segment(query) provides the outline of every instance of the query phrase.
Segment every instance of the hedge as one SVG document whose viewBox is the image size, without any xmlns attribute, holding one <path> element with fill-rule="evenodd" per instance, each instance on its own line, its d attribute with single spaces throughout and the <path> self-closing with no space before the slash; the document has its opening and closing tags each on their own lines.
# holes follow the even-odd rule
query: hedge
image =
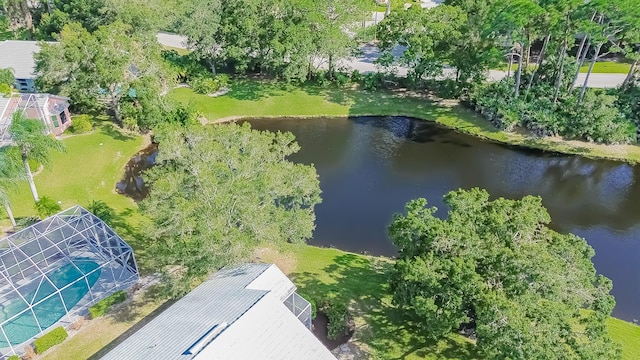
<svg viewBox="0 0 640 360">
<path fill-rule="evenodd" d="M 37 339 L 34 341 L 35 351 L 37 354 L 41 354 L 52 347 L 63 342 L 68 336 L 66 330 L 62 327 L 57 327 L 50 332 Z"/>
<path fill-rule="evenodd" d="M 125 291 L 121 290 L 116 292 L 100 301 L 88 309 L 92 319 L 102 316 L 110 309 L 112 305 L 120 303 L 126 300 L 127 296 Z"/>
</svg>

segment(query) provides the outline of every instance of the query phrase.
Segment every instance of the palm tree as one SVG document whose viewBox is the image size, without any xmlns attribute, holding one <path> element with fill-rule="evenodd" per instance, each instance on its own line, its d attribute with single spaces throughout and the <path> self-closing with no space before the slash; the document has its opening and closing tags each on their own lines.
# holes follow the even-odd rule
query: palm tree
<svg viewBox="0 0 640 360">
<path fill-rule="evenodd" d="M 64 151 L 63 144 L 45 133 L 46 127 L 42 121 L 35 119 L 30 119 L 20 112 L 13 113 L 13 121 L 10 129 L 10 133 L 13 141 L 19 150 L 22 162 L 25 168 L 28 182 L 35 202 L 39 201 L 39 198 L 29 163 L 29 159 L 35 161 L 45 166 L 49 166 L 51 162 L 50 157 L 50 150 Z"/>
<path fill-rule="evenodd" d="M 0 201 L 3 205 L 14 228 L 16 227 L 16 222 L 10 206 L 9 189 L 13 188 L 18 182 L 26 179 L 25 172 L 21 169 L 20 156 L 17 151 L 12 151 L 16 148 L 9 148 L 7 147 L 0 150 Z"/>
</svg>

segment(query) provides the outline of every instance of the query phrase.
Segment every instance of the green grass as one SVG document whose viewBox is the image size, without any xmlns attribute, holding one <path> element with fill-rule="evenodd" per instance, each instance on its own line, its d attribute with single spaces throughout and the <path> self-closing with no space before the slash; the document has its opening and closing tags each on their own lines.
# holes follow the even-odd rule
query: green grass
<svg viewBox="0 0 640 360">
<path fill-rule="evenodd" d="M 627 74 L 631 68 L 631 64 L 619 62 L 607 61 L 605 62 L 596 62 L 593 69 L 592 73 L 597 73 L 620 74 Z M 587 63 L 580 68 L 580 73 L 587 73 L 589 68 L 590 64 Z"/>
<path fill-rule="evenodd" d="M 284 269 L 288 268 L 290 278 L 297 285 L 300 292 L 317 299 L 328 297 L 350 304 L 350 311 L 354 316 L 356 331 L 352 340 L 361 350 L 366 352 L 374 359 L 477 359 L 474 343 L 456 333 L 438 341 L 430 340 L 420 334 L 415 323 L 391 305 L 391 296 L 388 284 L 387 275 L 392 266 L 391 260 L 384 258 L 365 256 L 333 249 L 304 246 L 284 246 L 281 253 L 272 252 L 260 259 L 267 262 L 275 262 Z"/>
<path fill-rule="evenodd" d="M 66 153 L 51 152 L 52 166 L 44 169 L 35 176 L 35 182 L 40 196 L 48 196 L 55 200 L 60 202 L 63 209 L 79 204 L 86 207 L 93 200 L 103 200 L 116 210 L 121 211 L 134 205 L 133 201 L 116 193 L 115 184 L 123 175 L 124 166 L 128 161 L 144 144 L 143 137 L 136 135 L 123 134 L 109 122 L 99 121 L 96 125 L 94 131 L 86 134 L 70 136 L 62 140 L 66 148 Z M 36 214 L 33 199 L 27 184 L 23 182 L 13 193 L 11 197 L 11 204 L 15 217 L 22 217 Z"/>
<path fill-rule="evenodd" d="M 149 141 L 141 136 L 123 133 L 109 121 L 95 120 L 93 131 L 85 134 L 69 136 L 62 140 L 66 148 L 64 153 L 52 152 L 52 167 L 44 169 L 34 178 L 40 197 L 47 196 L 60 203 L 62 210 L 78 204 L 86 208 L 93 200 L 102 200 L 115 210 L 114 230 L 134 248 L 142 274 L 152 271 L 145 264 L 143 237 L 139 234 L 137 229 L 140 219 L 135 202 L 127 197 L 118 194 L 115 189 L 116 184 L 124 174 L 124 167 L 131 157 Z M 12 191 L 10 200 L 14 215 L 18 219 L 23 217 L 36 215 L 33 198 L 25 181 Z M 8 228 L 10 223 L 3 209 L 0 213 L 0 225 Z"/>
<path fill-rule="evenodd" d="M 447 104 L 432 101 L 421 95 L 384 91 L 372 92 L 332 87 L 304 86 L 300 87 L 284 85 L 276 82 L 249 80 L 237 80 L 232 83 L 230 92 L 223 96 L 214 98 L 197 94 L 188 88 L 179 88 L 172 91 L 169 96 L 185 104 L 190 104 L 211 122 L 251 117 L 311 117 L 326 116 L 331 117 L 373 115 L 403 115 L 436 122 L 461 132 L 497 142 L 595 158 L 605 158 L 633 163 L 640 162 L 640 147 L 636 145 L 620 145 L 612 146 L 579 141 L 568 141 L 557 138 L 539 138 L 520 133 L 507 133 L 500 131 L 470 110 L 457 106 L 452 102 Z"/>
<path fill-rule="evenodd" d="M 391 305 L 391 297 L 387 275 L 392 266 L 392 260 L 384 258 L 366 256 L 333 249 L 304 246 L 284 246 L 278 251 L 263 251 L 259 261 L 274 262 L 284 269 L 298 287 L 300 292 L 317 299 L 329 296 L 348 303 L 355 317 L 357 329 L 353 339 L 362 349 L 366 349 L 375 359 L 470 359 L 478 357 L 473 343 L 461 335 L 453 334 L 438 341 L 431 341 L 420 335 L 414 323 Z M 614 318 L 609 318 L 607 324 L 612 340 L 622 345 L 624 360 L 640 359 L 640 326 Z"/>
<path fill-rule="evenodd" d="M 607 61 L 604 61 L 595 63 L 592 73 L 615 74 L 627 74 L 631 66 L 630 64 L 621 62 Z M 498 67 L 493 70 L 507 71 L 509 66 L 508 67 L 508 63 L 503 63 Z M 580 68 L 580 73 L 587 73 L 590 65 L 591 64 L 587 63 Z M 517 71 L 517 63 L 512 65 L 512 72 Z M 536 66 L 534 64 L 530 64 L 528 68 L 529 70 L 533 70 Z"/>
<path fill-rule="evenodd" d="M 622 360 L 633 360 L 640 359 L 640 326 L 621 320 L 614 318 L 608 318 L 607 324 L 610 335 L 613 339 L 615 341 L 622 345 Z"/>
<path fill-rule="evenodd" d="M 186 55 L 192 52 L 191 50 L 179 48 L 168 46 L 162 45 L 162 48 L 166 50 L 172 50 L 176 51 L 179 55 Z"/>
</svg>

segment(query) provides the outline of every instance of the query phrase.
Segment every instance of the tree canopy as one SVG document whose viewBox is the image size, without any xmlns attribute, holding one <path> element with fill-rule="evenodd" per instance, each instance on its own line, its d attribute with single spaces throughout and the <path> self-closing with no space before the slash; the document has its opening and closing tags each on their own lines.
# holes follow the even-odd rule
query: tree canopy
<svg viewBox="0 0 640 360">
<path fill-rule="evenodd" d="M 290 163 L 286 157 L 300 150 L 291 133 L 277 133 L 253 131 L 248 124 L 241 125 L 229 124 L 206 127 L 197 126 L 184 128 L 168 126 L 156 131 L 155 135 L 160 144 L 157 165 L 145 173 L 145 182 L 151 188 L 148 197 L 140 203 L 141 212 L 150 219 L 143 231 L 150 242 L 148 250 L 159 268 L 177 270 L 178 275 L 172 277 L 173 293 L 178 294 L 188 290 L 192 280 L 203 277 L 211 271 L 244 258 L 260 242 L 275 244 L 285 242 L 300 243 L 311 237 L 315 224 L 314 206 L 320 202 L 319 181 L 314 166 Z"/>
<path fill-rule="evenodd" d="M 57 37 L 58 43 L 49 44 L 45 43 L 41 45 L 41 51 L 35 55 L 36 64 L 37 84 L 42 90 L 62 94 L 70 97 L 75 108 L 82 111 L 104 108 L 110 109 L 116 122 L 122 122 L 122 102 L 137 95 L 137 91 L 155 92 L 156 96 L 152 98 L 148 96 L 143 99 L 158 100 L 162 91 L 167 89 L 171 82 L 166 74 L 168 66 L 161 59 L 160 47 L 153 35 L 135 32 L 131 26 L 118 21 L 108 25 L 100 26 L 92 34 L 79 23 L 72 23 L 65 25 Z M 141 88 L 136 89 L 136 85 L 144 86 L 145 90 Z"/>
<path fill-rule="evenodd" d="M 51 163 L 50 154 L 50 150 L 63 151 L 65 150 L 63 143 L 46 134 L 46 125 L 39 119 L 30 119 L 20 112 L 15 112 L 13 115 L 12 123 L 9 129 L 12 139 L 20 153 L 32 194 L 35 202 L 39 201 L 39 198 L 29 163 L 30 160 L 49 167 Z"/>
<path fill-rule="evenodd" d="M 436 208 L 428 208 L 426 199 L 413 200 L 407 204 L 405 215 L 397 214 L 389 228 L 390 235 L 399 252 L 391 282 L 395 303 L 412 313 L 428 336 L 439 337 L 459 328 L 470 327 L 475 333 L 479 350 L 489 358 L 533 359 L 613 359 L 620 356 L 618 347 L 609 339 L 605 323 L 616 302 L 609 293 L 612 285 L 609 279 L 597 274 L 591 261 L 595 251 L 583 239 L 572 234 L 561 234 L 548 228 L 550 218 L 539 197 L 527 196 L 520 200 L 497 199 L 490 201 L 488 192 L 478 189 L 452 191 L 444 198 L 449 210 L 447 219 L 440 219 L 435 216 Z"/>
</svg>

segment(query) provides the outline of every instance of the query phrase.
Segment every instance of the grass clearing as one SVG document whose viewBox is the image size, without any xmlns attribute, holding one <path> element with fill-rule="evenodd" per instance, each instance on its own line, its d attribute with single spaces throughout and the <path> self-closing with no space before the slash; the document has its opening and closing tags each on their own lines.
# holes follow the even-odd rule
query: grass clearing
<svg viewBox="0 0 640 360">
<path fill-rule="evenodd" d="M 640 359 L 640 326 L 612 317 L 607 320 L 607 325 L 610 335 L 613 339 L 615 341 L 622 345 L 622 360 L 633 360 Z"/>
<path fill-rule="evenodd" d="M 372 92 L 346 88 L 309 86 L 298 87 L 284 85 L 273 81 L 237 80 L 231 86 L 231 91 L 226 95 L 219 97 L 211 97 L 197 94 L 188 88 L 179 88 L 172 91 L 169 96 L 185 104 L 190 104 L 211 122 L 254 117 L 334 117 L 376 115 L 403 115 L 435 122 L 459 131 L 485 139 L 507 144 L 594 158 L 603 158 L 634 163 L 640 162 L 640 145 L 606 145 L 559 138 L 540 138 L 521 133 L 506 133 L 497 129 L 472 111 L 457 105 L 452 101 L 440 101 L 434 100 L 423 94 L 401 91 L 384 91 Z"/>
<path fill-rule="evenodd" d="M 115 185 L 123 174 L 124 167 L 131 157 L 146 144 L 148 140 L 138 135 L 132 135 L 123 133 L 110 122 L 97 120 L 95 124 L 95 129 L 89 133 L 67 137 L 62 140 L 66 148 L 66 152 L 60 153 L 53 151 L 51 155 L 52 165 L 49 169 L 45 168 L 34 178 L 40 197 L 48 196 L 56 201 L 60 201 L 63 210 L 77 204 L 87 207 L 92 200 L 102 200 L 118 211 L 134 206 L 133 200 L 115 193 Z M 28 184 L 24 181 L 12 192 L 11 204 L 15 217 L 22 217 L 36 214 L 34 203 Z"/>
<path fill-rule="evenodd" d="M 414 322 L 391 305 L 391 296 L 386 275 L 394 263 L 388 258 L 366 256 L 342 251 L 335 249 L 291 245 L 284 246 L 278 251 L 272 250 L 267 252 L 261 249 L 259 261 L 274 262 L 284 269 L 290 269 L 288 275 L 297 286 L 300 292 L 317 299 L 329 297 L 348 303 L 356 324 L 356 330 L 352 340 L 353 345 L 374 359 L 473 359 L 478 357 L 473 343 L 462 336 L 454 334 L 438 341 L 429 340 L 420 335 Z M 296 259 L 295 266 L 291 266 L 291 257 Z"/>
<path fill-rule="evenodd" d="M 187 55 L 193 51 L 191 50 L 180 48 L 170 46 L 162 45 L 162 48 L 165 50 L 172 50 L 176 51 L 179 55 Z"/>
<path fill-rule="evenodd" d="M 610 61 L 601 61 L 595 63 L 592 73 L 605 74 L 627 74 L 631 68 L 631 64 L 626 63 L 622 62 Z M 509 67 L 508 63 L 503 63 L 493 70 L 508 71 Z M 590 63 L 586 62 L 580 69 L 580 73 L 587 73 L 590 65 Z M 511 67 L 512 74 L 516 72 L 518 67 L 517 63 L 513 63 Z M 531 71 L 537 66 L 534 64 L 530 64 L 527 69 Z"/>
<path fill-rule="evenodd" d="M 370 354 L 375 359 L 469 359 L 478 358 L 473 342 L 458 334 L 453 334 L 436 342 L 420 336 L 415 323 L 391 305 L 391 296 L 387 275 L 393 265 L 392 260 L 379 257 L 373 257 L 346 252 L 335 249 L 291 245 L 275 250 L 271 248 L 261 248 L 256 252 L 258 256 L 256 260 L 276 264 L 283 269 L 298 287 L 300 292 L 316 297 L 330 296 L 350 303 L 350 309 L 355 316 L 356 331 L 352 340 L 354 344 Z M 640 359 L 640 326 L 614 318 L 609 318 L 607 324 L 612 339 L 623 346 L 623 360 Z"/>
<path fill-rule="evenodd" d="M 626 63 L 622 62 L 606 61 L 596 62 L 593 69 L 592 73 L 615 74 L 627 74 L 631 68 L 631 64 Z M 589 68 L 590 64 L 586 63 L 580 69 L 580 73 L 587 73 Z"/>
<path fill-rule="evenodd" d="M 136 331 L 158 314 L 165 309 L 162 302 L 149 297 L 143 297 L 132 302 L 124 304 L 110 315 L 96 319 L 90 321 L 75 334 L 60 345 L 46 352 L 41 359 L 46 360 L 64 359 L 71 360 L 98 359 L 105 354 L 122 339 Z"/>
</svg>

